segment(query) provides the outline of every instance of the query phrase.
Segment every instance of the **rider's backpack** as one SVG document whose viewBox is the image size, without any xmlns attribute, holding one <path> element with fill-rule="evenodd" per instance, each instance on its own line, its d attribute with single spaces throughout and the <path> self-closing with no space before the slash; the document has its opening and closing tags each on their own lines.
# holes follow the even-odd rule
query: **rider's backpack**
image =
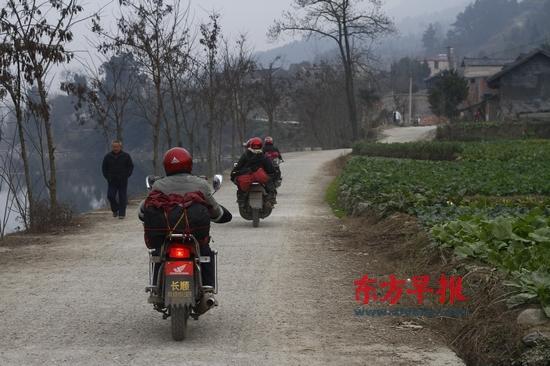
<svg viewBox="0 0 550 366">
<path fill-rule="evenodd" d="M 201 192 L 196 192 L 188 193 L 183 196 L 175 194 L 167 195 L 158 191 L 152 191 L 145 201 L 143 218 L 145 230 L 145 243 L 149 249 L 157 249 L 161 247 L 169 234 L 188 234 L 192 235 L 201 243 L 205 243 L 209 241 L 210 219 L 211 221 L 210 208 Z"/>
</svg>

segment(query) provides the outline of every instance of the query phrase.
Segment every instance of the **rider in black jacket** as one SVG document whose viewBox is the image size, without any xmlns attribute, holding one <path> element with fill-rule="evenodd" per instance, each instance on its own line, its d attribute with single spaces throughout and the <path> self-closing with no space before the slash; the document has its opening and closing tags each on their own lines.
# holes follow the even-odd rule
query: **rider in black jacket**
<svg viewBox="0 0 550 366">
<path fill-rule="evenodd" d="M 248 141 L 248 149 L 241 157 L 231 173 L 231 178 L 233 182 L 239 176 L 253 173 L 262 168 L 270 176 L 270 180 L 266 185 L 266 190 L 273 205 L 277 203 L 275 197 L 277 192 L 273 181 L 273 177 L 276 172 L 271 160 L 263 153 L 263 141 L 259 138 L 254 138 Z M 245 193 L 238 190 L 238 197 Z"/>
</svg>

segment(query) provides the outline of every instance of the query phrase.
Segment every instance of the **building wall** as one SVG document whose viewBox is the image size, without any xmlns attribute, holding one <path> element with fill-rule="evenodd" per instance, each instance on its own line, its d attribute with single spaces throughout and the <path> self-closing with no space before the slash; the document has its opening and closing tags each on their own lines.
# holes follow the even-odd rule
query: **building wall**
<svg viewBox="0 0 550 366">
<path fill-rule="evenodd" d="M 485 95 L 489 94 L 493 95 L 497 93 L 496 90 L 489 87 L 487 82 L 488 78 L 502 70 L 503 66 L 467 66 L 464 70 L 464 77 L 468 79 L 469 85 L 469 94 L 467 100 L 467 106 L 476 105 L 484 100 Z"/>
<path fill-rule="evenodd" d="M 550 58 L 540 55 L 538 55 L 527 62 L 501 77 L 500 84 L 500 107 L 501 111 L 504 116 L 516 116 L 520 114 L 529 113 L 545 112 L 550 111 Z"/>
<path fill-rule="evenodd" d="M 449 64 L 448 60 L 436 60 L 432 59 L 430 60 L 426 60 L 427 63 L 430 69 L 430 77 L 435 75 L 443 71 L 449 70 Z"/>
<path fill-rule="evenodd" d="M 488 77 L 480 77 L 476 78 L 472 78 L 468 80 L 469 86 L 469 92 L 467 100 L 467 105 L 470 106 L 475 105 L 480 103 L 484 100 L 487 95 L 494 95 L 498 93 L 498 90 L 489 87 L 487 81 Z"/>
</svg>

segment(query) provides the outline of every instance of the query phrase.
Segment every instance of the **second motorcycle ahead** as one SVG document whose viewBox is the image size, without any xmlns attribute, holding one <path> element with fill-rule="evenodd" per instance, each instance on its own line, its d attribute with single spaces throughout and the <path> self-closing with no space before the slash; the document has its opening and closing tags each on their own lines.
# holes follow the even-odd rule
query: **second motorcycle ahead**
<svg viewBox="0 0 550 366">
<path fill-rule="evenodd" d="M 280 185 L 281 176 L 277 160 L 277 168 L 270 157 L 264 153 L 262 139 L 258 138 L 252 138 L 245 145 L 246 151 L 235 165 L 231 175 L 233 182 L 238 186 L 237 199 L 240 215 L 246 220 L 252 221 L 254 227 L 258 227 L 261 219 L 264 219 L 270 216 L 276 203 L 276 184 Z"/>
</svg>

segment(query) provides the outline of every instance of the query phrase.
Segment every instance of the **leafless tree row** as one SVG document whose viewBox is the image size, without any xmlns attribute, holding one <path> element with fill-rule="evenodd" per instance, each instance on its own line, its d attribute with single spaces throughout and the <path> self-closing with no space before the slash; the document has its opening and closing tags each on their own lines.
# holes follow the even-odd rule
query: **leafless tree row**
<svg viewBox="0 0 550 366">
<path fill-rule="evenodd" d="M 253 120 L 266 120 L 266 127 L 262 133 L 277 134 L 307 143 L 335 147 L 360 136 L 363 105 L 357 101 L 358 85 L 362 83 L 368 43 L 393 29 L 390 20 L 383 14 L 379 0 L 331 0 L 315 1 L 295 0 L 295 11 L 286 13 L 272 28 L 271 35 L 277 37 L 286 32 L 321 36 L 335 41 L 337 61 L 305 66 L 294 71 L 282 70 L 282 59 L 277 58 L 264 65 L 258 63 L 245 35 L 232 39 L 226 39 L 220 26 L 220 15 L 212 12 L 203 23 L 195 21 L 188 0 L 121 0 L 114 27 L 106 27 L 100 13 L 84 15 L 80 0 L 8 0 L 0 15 L 0 96 L 5 106 L 2 110 L 14 124 L 5 124 L 1 143 L 8 153 L 2 160 L 1 180 L 11 193 L 10 210 L 16 206 L 26 228 L 33 228 L 37 204 L 43 209 L 42 192 L 47 194 L 48 213 L 59 212 L 56 160 L 59 137 L 54 134 L 57 121 L 53 121 L 50 89 L 51 73 L 56 66 L 70 62 L 75 58 L 69 47 L 75 25 L 86 20 L 90 25 L 90 35 L 99 42 L 93 46 L 103 59 L 99 67 L 88 65 L 80 72 L 69 75 L 60 88 L 76 101 L 74 115 L 83 124 L 93 123 L 101 133 L 107 146 L 112 139 L 124 140 L 129 132 L 144 131 L 150 140 L 150 159 L 154 173 L 160 173 L 161 152 L 172 146 L 185 146 L 212 173 L 223 166 L 223 157 L 237 158 L 242 144 L 256 128 Z M 280 119 L 301 121 L 301 134 L 294 131 L 283 134 Z"/>
</svg>

